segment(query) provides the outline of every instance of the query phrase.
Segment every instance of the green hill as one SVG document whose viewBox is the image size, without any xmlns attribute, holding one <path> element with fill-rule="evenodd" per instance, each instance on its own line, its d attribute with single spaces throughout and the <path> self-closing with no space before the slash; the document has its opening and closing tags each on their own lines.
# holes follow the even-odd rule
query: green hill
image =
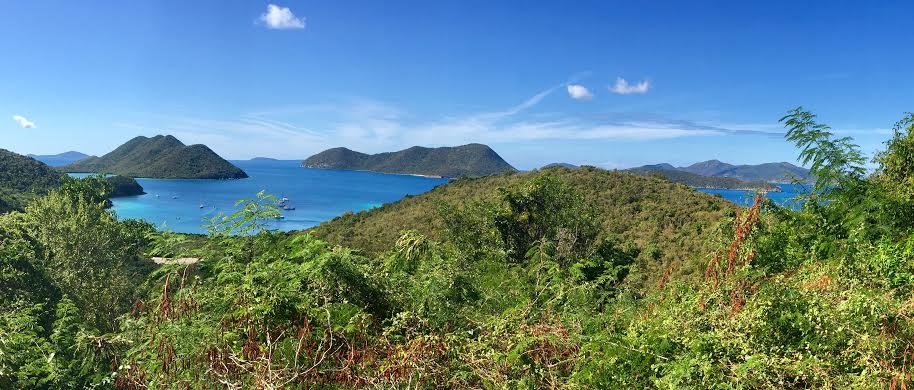
<svg viewBox="0 0 914 390">
<path fill-rule="evenodd" d="M 744 181 L 736 178 L 707 176 L 676 170 L 648 168 L 642 167 L 627 170 L 633 173 L 644 176 L 658 175 L 670 181 L 686 185 L 691 187 L 702 188 L 732 189 L 753 190 L 776 190 L 777 187 L 764 181 Z"/>
<path fill-rule="evenodd" d="M 311 156 L 302 163 L 303 167 L 332 169 L 363 170 L 387 173 L 410 174 L 445 177 L 484 176 L 500 173 L 515 171 L 513 167 L 502 159 L 498 154 L 486 145 L 478 144 L 468 144 L 454 147 L 427 148 L 415 146 L 401 151 L 375 154 L 371 155 L 350 150 L 346 148 L 333 148 Z"/>
<path fill-rule="evenodd" d="M 108 197 L 116 197 L 133 196 L 145 194 L 143 187 L 134 179 L 129 177 L 117 175 L 106 178 L 106 179 L 111 185 L 111 192 Z"/>
<path fill-rule="evenodd" d="M 771 182 L 790 182 L 796 179 L 803 181 L 809 180 L 809 170 L 786 162 L 778 163 L 767 163 L 755 165 L 741 165 L 725 171 L 718 174 L 718 176 L 731 177 L 737 178 L 743 180 L 763 180 Z"/>
<path fill-rule="evenodd" d="M 732 178 L 744 181 L 758 181 L 780 183 L 789 183 L 796 179 L 807 182 L 810 178 L 809 170 L 786 162 L 756 164 L 758 165 L 735 165 L 722 162 L 718 160 L 709 160 L 682 167 L 676 167 L 667 163 L 647 165 L 638 168 L 654 169 L 684 172 L 703 176 Z"/>
<path fill-rule="evenodd" d="M 27 201 L 38 195 L 43 195 L 53 188 L 59 185 L 62 174 L 45 164 L 32 158 L 17 154 L 0 148 L 0 213 L 15 209 L 21 209 Z"/>
<path fill-rule="evenodd" d="M 500 189 L 524 185 L 541 176 L 554 177 L 579 191 L 595 209 L 602 226 L 602 233 L 632 243 L 643 249 L 640 256 L 642 268 L 655 274 L 644 278 L 652 280 L 664 272 L 671 263 L 678 262 L 706 253 L 705 241 L 700 236 L 734 206 L 721 198 L 701 193 L 683 185 L 675 184 L 660 178 L 639 176 L 623 171 L 611 171 L 590 167 L 571 169 L 557 167 L 528 172 L 497 175 L 481 178 L 459 179 L 420 195 L 410 197 L 373 209 L 356 213 L 347 213 L 309 230 L 314 236 L 332 243 L 358 249 L 372 254 L 381 253 L 394 245 L 403 230 L 413 229 L 434 239 L 440 239 L 444 228 L 439 209 L 442 205 L 468 206 L 480 201 L 494 201 L 499 198 Z M 693 273 L 695 269 L 684 270 L 677 267 L 677 272 Z"/>
<path fill-rule="evenodd" d="M 179 179 L 229 179 L 246 178 L 247 174 L 219 156 L 205 145 L 185 145 L 175 137 L 159 135 L 151 138 L 140 136 L 129 141 L 104 156 L 87 158 L 61 168 L 66 172 L 114 173 L 122 176 Z"/>
</svg>

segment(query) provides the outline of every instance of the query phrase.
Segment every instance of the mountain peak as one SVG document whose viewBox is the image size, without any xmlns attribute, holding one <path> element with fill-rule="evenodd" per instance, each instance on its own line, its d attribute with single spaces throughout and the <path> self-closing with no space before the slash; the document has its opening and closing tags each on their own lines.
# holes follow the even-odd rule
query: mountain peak
<svg viewBox="0 0 914 390">
<path fill-rule="evenodd" d="M 395 152 L 380 153 L 371 155 L 353 151 L 346 148 L 333 148 L 311 156 L 301 164 L 306 167 L 317 168 L 360 170 L 448 177 L 473 176 L 483 176 L 515 170 L 512 166 L 503 160 L 496 152 L 486 145 L 480 144 L 468 144 L 459 146 L 431 148 L 416 146 Z"/>
<path fill-rule="evenodd" d="M 102 157 L 89 157 L 61 168 L 67 172 L 114 173 L 120 175 L 133 177 L 196 179 L 215 179 L 246 178 L 247 174 L 222 158 L 205 145 L 197 144 L 186 146 L 173 135 L 157 135 L 151 138 L 140 136 L 134 138 Z"/>
<path fill-rule="evenodd" d="M 745 181 L 788 182 L 796 179 L 805 180 L 809 178 L 809 170 L 787 162 L 776 162 L 753 165 L 734 165 L 714 159 L 692 164 L 685 167 L 675 167 L 667 163 L 642 166 L 635 169 L 644 169 L 678 171 L 711 177 L 725 177 L 734 178 Z"/>
</svg>

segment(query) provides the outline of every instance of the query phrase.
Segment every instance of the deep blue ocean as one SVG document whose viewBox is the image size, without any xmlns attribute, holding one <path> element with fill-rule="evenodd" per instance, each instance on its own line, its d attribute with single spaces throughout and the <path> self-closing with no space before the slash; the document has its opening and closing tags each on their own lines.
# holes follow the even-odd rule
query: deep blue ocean
<svg viewBox="0 0 914 390">
<path fill-rule="evenodd" d="M 191 233 L 203 233 L 204 219 L 213 217 L 220 213 L 230 214 L 235 211 L 234 204 L 238 199 L 255 197 L 260 190 L 280 198 L 285 196 L 296 210 L 281 210 L 284 219 L 269 222 L 271 228 L 285 231 L 306 229 L 348 211 L 360 211 L 398 200 L 405 196 L 423 193 L 448 180 L 442 179 L 357 171 L 310 169 L 300 167 L 300 160 L 260 161 L 231 161 L 251 177 L 239 180 L 190 180 L 136 179 L 145 190 L 145 195 L 112 199 L 113 208 L 120 218 L 141 219 L 176 232 Z"/>
<path fill-rule="evenodd" d="M 355 212 L 381 206 L 382 204 L 396 201 L 407 195 L 418 195 L 448 181 L 443 179 L 359 171 L 333 170 L 301 168 L 299 160 L 262 161 L 239 160 L 231 162 L 246 171 L 250 177 L 242 180 L 194 180 L 136 179 L 146 191 L 145 195 L 112 199 L 113 209 L 121 219 L 143 219 L 163 229 L 186 233 L 203 233 L 205 220 L 221 213 L 230 214 L 235 211 L 234 203 L 239 199 L 255 197 L 262 190 L 279 198 L 286 197 L 295 210 L 281 210 L 284 219 L 268 222 L 271 228 L 286 231 L 307 229 L 348 211 Z M 798 208 L 799 202 L 792 199 L 807 190 L 801 185 L 780 185 L 784 192 L 768 193 L 768 197 L 785 206 Z M 745 206 L 750 205 L 754 196 L 754 191 L 709 189 L 696 189 L 702 192 L 721 196 L 727 200 Z"/>
</svg>

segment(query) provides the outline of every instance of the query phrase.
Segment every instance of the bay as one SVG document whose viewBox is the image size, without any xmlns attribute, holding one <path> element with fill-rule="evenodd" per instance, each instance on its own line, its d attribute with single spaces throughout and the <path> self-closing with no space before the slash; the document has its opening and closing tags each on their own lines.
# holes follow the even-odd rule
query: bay
<svg viewBox="0 0 914 390">
<path fill-rule="evenodd" d="M 121 219 L 142 219 L 162 229 L 185 233 L 205 233 L 203 226 L 206 219 L 236 211 L 234 204 L 238 199 L 255 197 L 261 190 L 280 198 L 287 197 L 295 210 L 281 210 L 284 219 L 269 221 L 270 228 L 285 231 L 307 229 L 348 211 L 356 212 L 399 200 L 405 196 L 423 193 L 448 181 L 444 179 L 370 172 L 302 168 L 299 160 L 258 161 L 244 160 L 231 162 L 249 174 L 250 178 L 237 180 L 200 180 L 136 179 L 145 191 L 145 195 L 112 199 L 113 209 Z"/>
<path fill-rule="evenodd" d="M 802 201 L 797 199 L 798 196 L 806 195 L 811 191 L 810 186 L 801 184 L 777 184 L 783 190 L 780 192 L 769 192 L 764 195 L 781 206 L 797 209 L 802 205 Z M 742 206 L 750 206 L 754 200 L 756 191 L 743 190 L 723 189 L 697 188 L 696 190 L 714 195 L 718 195 L 729 201 Z"/>
<path fill-rule="evenodd" d="M 113 209 L 121 219 L 141 219 L 153 224 L 158 228 L 184 233 L 205 233 L 204 224 L 210 218 L 223 214 L 230 214 L 236 210 L 234 203 L 240 199 L 255 197 L 258 192 L 263 191 L 279 198 L 286 197 L 294 210 L 282 210 L 283 219 L 267 222 L 270 228 L 285 231 L 308 229 L 348 211 L 357 212 L 399 200 L 408 195 L 418 195 L 446 182 L 448 179 L 358 171 L 302 168 L 299 160 L 237 160 L 231 162 L 248 173 L 249 178 L 237 180 L 182 180 L 137 178 L 146 191 L 146 195 L 116 198 L 112 199 Z M 770 192 L 765 195 L 784 207 L 798 208 L 803 203 L 795 198 L 809 192 L 808 186 L 797 184 L 779 184 L 783 192 Z M 729 201 L 744 206 L 751 205 L 756 191 L 723 189 L 695 188 L 699 191 L 720 196 Z M 85 174 L 73 174 L 79 177 Z"/>
</svg>

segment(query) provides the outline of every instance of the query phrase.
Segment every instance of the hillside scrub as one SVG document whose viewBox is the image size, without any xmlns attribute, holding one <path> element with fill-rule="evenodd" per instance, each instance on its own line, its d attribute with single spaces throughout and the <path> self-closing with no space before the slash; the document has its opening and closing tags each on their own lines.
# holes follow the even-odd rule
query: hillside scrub
<svg viewBox="0 0 914 390">
<path fill-rule="evenodd" d="M 433 190 L 428 197 L 413 197 L 372 212 L 346 216 L 312 233 L 287 234 L 266 230 L 263 222 L 276 215 L 275 199 L 265 194 L 238 202 L 238 212 L 211 220 L 207 239 L 194 241 L 132 221 L 118 222 L 102 203 L 90 182 L 76 181 L 0 219 L 0 388 L 112 387 L 126 389 L 153 388 L 778 388 L 906 388 L 913 385 L 914 224 L 910 189 L 914 160 L 909 157 L 914 131 L 910 115 L 899 123 L 884 152 L 874 159 L 879 168 L 869 176 L 861 168 L 865 162 L 850 139 L 837 138 L 812 114 L 798 107 L 781 119 L 818 184 L 799 211 L 780 207 L 760 196 L 750 208 L 720 207 L 712 197 L 683 198 L 673 209 L 644 210 L 644 199 L 660 200 L 689 190 L 654 178 L 588 169 L 573 171 L 559 169 L 458 181 Z M 198 264 L 140 268 L 136 259 L 150 255 L 202 258 Z M 683 258 L 664 240 L 695 251 Z M 477 197 L 459 197 L 481 187 L 493 189 Z M 368 239 L 381 229 L 394 229 L 377 236 L 383 248 Z M 717 215 L 715 224 L 694 222 Z M 332 243 L 315 237 L 322 232 Z"/>
</svg>

